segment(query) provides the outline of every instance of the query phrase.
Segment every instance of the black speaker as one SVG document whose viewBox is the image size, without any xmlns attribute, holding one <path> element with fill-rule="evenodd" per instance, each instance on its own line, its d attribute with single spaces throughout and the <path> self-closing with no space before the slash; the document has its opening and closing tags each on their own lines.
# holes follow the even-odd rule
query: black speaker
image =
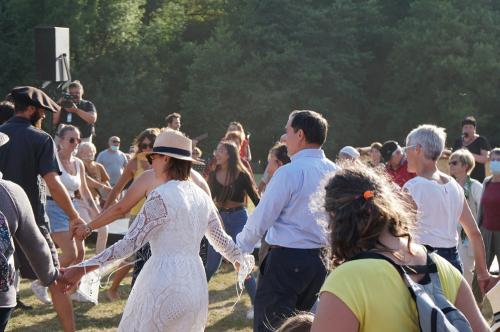
<svg viewBox="0 0 500 332">
<path fill-rule="evenodd" d="M 57 82 L 62 81 L 66 81 L 70 79 L 70 72 L 69 59 L 70 53 L 69 32 L 69 28 L 59 27 L 35 27 L 35 61 L 37 77 L 40 80 Z"/>
</svg>

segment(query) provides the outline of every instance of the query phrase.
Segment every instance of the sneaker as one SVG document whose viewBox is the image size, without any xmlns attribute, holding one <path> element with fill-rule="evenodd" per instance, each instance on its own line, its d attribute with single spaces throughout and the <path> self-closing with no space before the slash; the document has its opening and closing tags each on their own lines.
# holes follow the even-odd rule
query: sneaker
<svg viewBox="0 0 500 332">
<path fill-rule="evenodd" d="M 47 287 L 45 287 L 41 284 L 39 280 L 36 280 L 31 284 L 31 288 L 34 294 L 42 303 L 47 304 L 52 304 L 52 302 L 48 294 Z"/>
<path fill-rule="evenodd" d="M 253 307 L 251 308 L 247 311 L 246 318 L 246 319 L 251 320 L 255 319 L 254 318 L 254 309 Z"/>
</svg>

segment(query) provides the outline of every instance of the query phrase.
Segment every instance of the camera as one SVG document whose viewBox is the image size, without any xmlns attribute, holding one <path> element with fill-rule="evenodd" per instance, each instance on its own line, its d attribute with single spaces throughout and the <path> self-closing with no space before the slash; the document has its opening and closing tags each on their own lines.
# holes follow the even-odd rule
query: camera
<svg viewBox="0 0 500 332">
<path fill-rule="evenodd" d="M 62 96 L 61 106 L 64 108 L 70 108 L 74 107 L 74 104 L 73 97 L 71 94 L 67 93 L 63 93 Z"/>
</svg>

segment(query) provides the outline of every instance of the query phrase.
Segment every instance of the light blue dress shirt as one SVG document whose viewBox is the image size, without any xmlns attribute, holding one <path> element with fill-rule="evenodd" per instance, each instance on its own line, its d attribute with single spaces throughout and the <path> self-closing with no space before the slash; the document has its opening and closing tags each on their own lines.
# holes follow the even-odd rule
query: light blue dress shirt
<svg viewBox="0 0 500 332">
<path fill-rule="evenodd" d="M 292 156 L 290 163 L 279 168 L 272 177 L 261 200 L 247 221 L 243 231 L 236 236 L 237 244 L 243 252 L 252 252 L 256 243 L 262 238 L 263 234 L 267 231 L 266 240 L 269 244 L 290 248 L 309 249 L 325 247 L 328 243 L 325 230 L 318 222 L 316 213 L 310 206 L 311 197 L 319 190 L 323 179 L 328 175 L 333 175 L 336 169 L 336 165 L 325 157 L 324 150 L 319 149 L 303 149 Z"/>
</svg>

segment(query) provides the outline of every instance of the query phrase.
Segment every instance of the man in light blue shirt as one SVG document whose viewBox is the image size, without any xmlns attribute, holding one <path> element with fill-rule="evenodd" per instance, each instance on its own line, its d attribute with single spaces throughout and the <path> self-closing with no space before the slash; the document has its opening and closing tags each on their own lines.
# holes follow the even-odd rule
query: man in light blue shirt
<svg viewBox="0 0 500 332">
<path fill-rule="evenodd" d="M 252 252 L 255 245 L 268 230 L 265 240 L 270 244 L 270 252 L 261 264 L 259 281 L 255 300 L 254 331 L 269 331 L 279 326 L 282 320 L 291 315 L 297 310 L 310 310 L 325 279 L 327 272 L 321 256 L 321 248 L 327 247 L 327 238 L 325 230 L 318 222 L 316 213 L 310 206 L 311 197 L 319 190 L 323 179 L 336 170 L 335 164 L 326 157 L 321 147 L 326 140 L 328 123 L 320 114 L 312 111 L 295 111 L 290 114 L 286 127 L 286 145 L 292 162 L 279 168 L 273 176 L 262 199 L 248 220 L 242 232 L 237 235 L 237 244 L 244 252 Z"/>
</svg>

